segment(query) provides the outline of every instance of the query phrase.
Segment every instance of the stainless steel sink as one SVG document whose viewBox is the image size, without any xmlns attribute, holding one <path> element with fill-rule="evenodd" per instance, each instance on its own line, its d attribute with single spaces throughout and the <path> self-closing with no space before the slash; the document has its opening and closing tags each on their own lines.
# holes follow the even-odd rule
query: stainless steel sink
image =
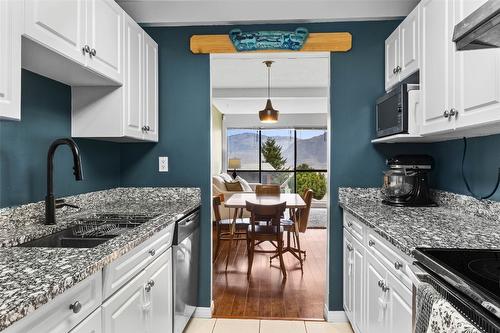
<svg viewBox="0 0 500 333">
<path fill-rule="evenodd" d="M 47 247 L 70 248 L 91 248 L 99 245 L 133 228 L 137 227 L 150 220 L 152 216 L 139 215 L 103 214 L 91 216 L 79 219 L 79 224 L 60 231 L 53 234 L 18 245 L 21 247 Z"/>
</svg>

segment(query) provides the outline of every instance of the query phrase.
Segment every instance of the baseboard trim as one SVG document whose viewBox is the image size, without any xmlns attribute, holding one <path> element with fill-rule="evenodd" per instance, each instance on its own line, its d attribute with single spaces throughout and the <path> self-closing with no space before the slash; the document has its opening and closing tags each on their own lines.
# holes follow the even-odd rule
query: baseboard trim
<svg viewBox="0 0 500 333">
<path fill-rule="evenodd" d="M 328 307 L 325 303 L 324 310 L 324 317 L 327 322 L 338 323 L 344 323 L 349 322 L 349 321 L 344 311 L 330 311 L 329 312 Z"/>
<path fill-rule="evenodd" d="M 193 312 L 193 317 L 200 318 L 212 318 L 212 311 L 210 307 L 197 307 L 195 310 L 194 314 Z"/>
</svg>

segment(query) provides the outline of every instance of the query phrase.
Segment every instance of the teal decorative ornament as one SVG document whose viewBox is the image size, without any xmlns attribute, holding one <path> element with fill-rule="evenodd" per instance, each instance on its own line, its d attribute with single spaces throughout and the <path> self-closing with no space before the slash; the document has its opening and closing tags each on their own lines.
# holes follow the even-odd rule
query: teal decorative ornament
<svg viewBox="0 0 500 333">
<path fill-rule="evenodd" d="M 229 32 L 229 36 L 233 44 L 238 52 L 245 51 L 270 50 L 276 49 L 279 50 L 288 50 L 297 51 L 301 49 L 305 43 L 309 34 L 307 29 L 299 26 L 294 32 L 286 31 L 266 31 L 244 32 L 240 29 L 234 29 Z"/>
</svg>

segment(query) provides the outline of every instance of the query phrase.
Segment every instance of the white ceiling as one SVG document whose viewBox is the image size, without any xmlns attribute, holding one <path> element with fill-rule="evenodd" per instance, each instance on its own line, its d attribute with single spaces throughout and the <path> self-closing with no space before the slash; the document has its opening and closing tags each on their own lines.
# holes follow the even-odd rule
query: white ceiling
<svg viewBox="0 0 500 333">
<path fill-rule="evenodd" d="M 330 57 L 328 53 L 305 53 L 301 54 L 293 53 L 271 54 L 219 55 L 211 57 L 212 103 L 224 114 L 251 114 L 263 109 L 267 98 L 267 67 L 263 64 L 264 60 L 274 60 L 271 69 L 271 97 L 274 107 L 282 113 L 293 114 L 316 113 L 328 113 L 328 104 L 330 73 Z"/>
<path fill-rule="evenodd" d="M 136 21 L 147 25 L 166 26 L 211 25 L 242 24 L 280 22 L 323 22 L 365 20 L 375 20 L 405 17 L 417 4 L 419 0 L 282 0 L 222 0 L 217 1 L 211 0 L 116 0 Z"/>
</svg>

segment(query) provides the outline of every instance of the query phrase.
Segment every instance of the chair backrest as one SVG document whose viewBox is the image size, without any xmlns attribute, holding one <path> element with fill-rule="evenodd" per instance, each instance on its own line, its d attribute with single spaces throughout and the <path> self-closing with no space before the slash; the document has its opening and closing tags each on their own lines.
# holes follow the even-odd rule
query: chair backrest
<svg viewBox="0 0 500 333">
<path fill-rule="evenodd" d="M 216 222 L 220 222 L 221 220 L 220 206 L 222 201 L 221 195 L 215 195 L 217 196 L 213 196 L 212 204 L 214 213 L 214 221 Z"/>
<path fill-rule="evenodd" d="M 299 209 L 299 214 L 298 219 L 299 217 L 298 225 L 299 223 L 299 232 L 303 233 L 306 231 L 308 223 L 310 210 L 311 208 L 312 200 L 314 192 L 310 189 L 306 189 L 303 195 L 303 199 L 307 207 Z"/>
<path fill-rule="evenodd" d="M 276 184 L 268 184 L 264 185 L 261 184 L 257 185 L 255 191 L 256 195 L 266 196 L 279 196 L 280 194 L 280 186 Z"/>
<path fill-rule="evenodd" d="M 262 205 L 256 204 L 246 201 L 246 209 L 251 213 L 250 222 L 252 231 L 255 231 L 255 225 L 260 221 L 265 221 L 269 222 L 272 226 L 280 226 L 281 217 L 286 209 L 286 201 L 275 205 Z M 279 227 L 275 229 L 279 232 Z"/>
</svg>

